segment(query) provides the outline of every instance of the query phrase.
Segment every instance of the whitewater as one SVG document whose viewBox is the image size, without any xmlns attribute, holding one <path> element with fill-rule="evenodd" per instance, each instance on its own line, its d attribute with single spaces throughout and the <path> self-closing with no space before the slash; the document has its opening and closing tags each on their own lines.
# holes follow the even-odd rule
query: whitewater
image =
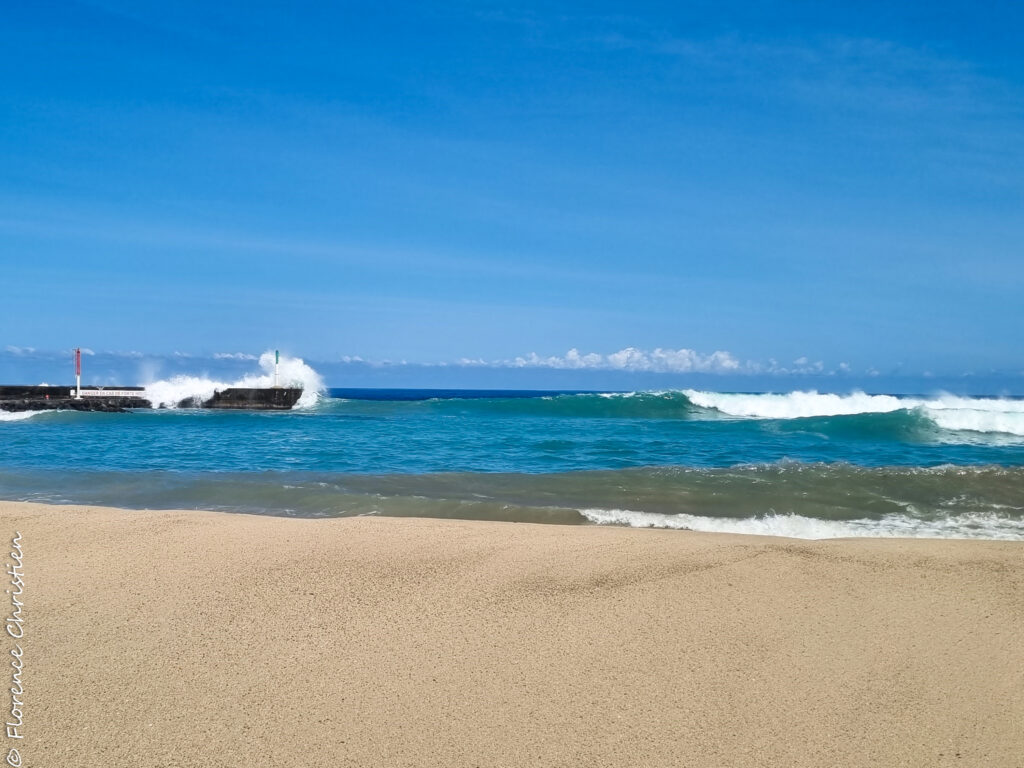
<svg viewBox="0 0 1024 768">
<path fill-rule="evenodd" d="M 794 514 L 769 514 L 762 517 L 741 519 L 713 518 L 682 513 L 673 515 L 613 509 L 584 509 L 580 514 L 596 524 L 616 524 L 639 528 L 664 528 L 714 533 L 734 533 L 816 540 L 836 538 L 947 538 L 1003 540 L 1024 540 L 1024 521 L 997 515 L 954 515 L 938 520 L 921 520 L 895 514 L 878 520 L 864 518 L 846 521 L 825 520 Z"/>
<path fill-rule="evenodd" d="M 222 391 L 229 388 L 268 388 L 277 384 L 284 387 L 297 387 L 303 389 L 303 394 L 297 404 L 298 408 L 308 408 L 316 405 L 325 388 L 322 377 L 300 358 L 281 356 L 278 368 L 278 376 L 275 381 L 275 351 L 265 351 L 257 361 L 262 372 L 250 374 L 233 381 L 222 381 L 199 375 L 181 375 L 166 379 L 143 382 L 145 397 L 156 408 L 177 408 L 179 403 L 188 400 L 204 401 L 210 399 L 216 391 Z"/>
<path fill-rule="evenodd" d="M 997 433 L 1024 436 L 1024 400 L 961 397 L 945 394 L 927 398 L 858 393 L 844 395 L 803 391 L 780 394 L 734 394 L 684 390 L 683 394 L 695 405 L 731 416 L 764 419 L 786 419 L 890 413 L 899 411 L 916 412 L 947 430 Z"/>
</svg>

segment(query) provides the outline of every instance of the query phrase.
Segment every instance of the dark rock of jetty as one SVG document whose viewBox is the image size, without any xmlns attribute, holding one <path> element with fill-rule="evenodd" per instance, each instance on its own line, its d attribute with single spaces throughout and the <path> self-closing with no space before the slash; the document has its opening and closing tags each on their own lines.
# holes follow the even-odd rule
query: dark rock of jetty
<svg viewBox="0 0 1024 768">
<path fill-rule="evenodd" d="M 215 392 L 213 397 L 201 402 L 196 398 L 189 398 L 179 402 L 179 407 L 188 408 L 228 409 L 233 410 L 290 410 L 302 395 L 303 389 L 297 388 L 276 387 L 278 388 L 231 388 Z"/>
</svg>

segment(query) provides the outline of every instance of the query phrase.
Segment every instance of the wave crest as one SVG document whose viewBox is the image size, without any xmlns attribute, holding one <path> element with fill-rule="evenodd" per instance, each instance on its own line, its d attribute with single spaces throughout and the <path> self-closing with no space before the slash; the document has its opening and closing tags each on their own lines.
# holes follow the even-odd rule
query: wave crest
<svg viewBox="0 0 1024 768">
<path fill-rule="evenodd" d="M 941 395 L 931 398 L 874 395 L 858 392 L 843 395 L 805 391 L 797 391 L 784 394 L 735 394 L 684 390 L 684 394 L 694 405 L 739 418 L 787 420 L 791 419 L 891 413 L 899 411 L 916 412 L 944 430 L 996 433 L 1024 436 L 1024 401 L 1001 398 L 975 398 Z"/>
<path fill-rule="evenodd" d="M 0 422 L 13 422 L 26 420 L 43 413 L 52 413 L 55 411 L 43 410 L 38 411 L 24 411 L 16 412 L 0 411 Z"/>
</svg>

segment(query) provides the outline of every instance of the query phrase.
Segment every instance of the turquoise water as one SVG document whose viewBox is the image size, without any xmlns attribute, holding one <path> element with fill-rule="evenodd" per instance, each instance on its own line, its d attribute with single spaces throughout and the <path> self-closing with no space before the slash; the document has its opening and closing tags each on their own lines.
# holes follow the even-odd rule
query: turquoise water
<svg viewBox="0 0 1024 768">
<path fill-rule="evenodd" d="M 307 516 L 370 514 L 412 515 L 568 523 L 594 523 L 755 532 L 810 537 L 853 535 L 973 536 L 988 538 L 1024 538 L 1024 401 L 1018 399 L 792 394 L 728 394 L 686 391 L 647 393 L 474 393 L 335 390 L 303 408 L 284 413 L 153 410 L 119 414 L 79 413 L 5 414 L 0 422 L 0 495 L 4 498 L 156 508 L 203 508 Z"/>
</svg>

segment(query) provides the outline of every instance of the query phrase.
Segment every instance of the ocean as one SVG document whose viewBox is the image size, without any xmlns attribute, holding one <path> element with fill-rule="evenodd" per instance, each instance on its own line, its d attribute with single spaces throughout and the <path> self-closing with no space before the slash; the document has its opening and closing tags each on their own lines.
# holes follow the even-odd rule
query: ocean
<svg viewBox="0 0 1024 768">
<path fill-rule="evenodd" d="M 1024 399 L 814 392 L 726 393 L 689 390 L 646 392 L 564 392 L 324 389 L 312 370 L 298 375 L 308 388 L 298 408 L 288 412 L 232 412 L 167 408 L 118 414 L 63 412 L 0 414 L 0 497 L 10 500 L 121 506 L 144 509 L 195 508 L 302 517 L 397 515 L 570 524 L 598 524 L 764 534 L 808 538 L 871 536 L 1024 539 Z M 185 394 L 204 394 L 225 383 L 182 377 L 149 385 L 152 398 L 170 405 Z"/>
</svg>

